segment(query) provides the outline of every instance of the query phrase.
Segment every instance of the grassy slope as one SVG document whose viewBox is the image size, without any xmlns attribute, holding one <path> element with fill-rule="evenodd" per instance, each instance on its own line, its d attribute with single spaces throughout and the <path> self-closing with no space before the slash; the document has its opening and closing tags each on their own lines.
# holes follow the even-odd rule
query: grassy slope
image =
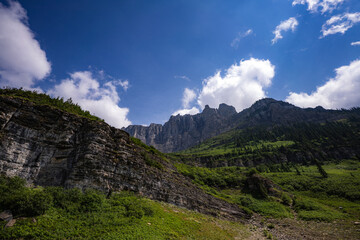
<svg viewBox="0 0 360 240">
<path fill-rule="evenodd" d="M 12 178 L 0 177 L 0 211 L 10 209 L 17 219 L 16 224 L 10 228 L 4 228 L 5 222 L 0 222 L 0 239 L 131 239 L 222 239 L 247 238 L 250 234 L 246 226 L 242 224 L 222 220 L 173 206 L 169 204 L 161 203 L 137 196 L 131 193 L 125 192 L 112 194 L 111 198 L 107 198 L 102 193 L 91 190 L 83 192 L 75 189 L 67 190 L 58 187 L 34 188 L 25 187 L 25 182 L 18 178 Z"/>
<path fill-rule="evenodd" d="M 39 93 L 35 91 L 30 91 L 19 89 L 12 89 L 7 88 L 3 89 L 0 89 L 0 96 L 4 96 L 23 99 L 27 100 L 39 105 L 46 105 L 51 106 L 64 111 L 93 120 L 98 121 L 103 121 L 103 120 L 93 115 L 91 115 L 89 111 L 82 110 L 80 106 L 74 103 L 73 103 L 71 99 L 66 100 L 65 102 L 63 98 L 51 98 L 48 94 Z"/>
<path fill-rule="evenodd" d="M 14 227 L 5 229 L 0 234 L 0 238 L 4 239 L 17 238 L 65 239 L 233 239 L 236 237 L 247 238 L 250 234 L 244 225 L 214 218 L 175 207 L 171 205 L 155 202 L 148 200 L 142 200 L 147 202 L 154 211 L 154 216 L 146 216 L 140 219 L 124 216 L 121 210 L 108 206 L 98 211 L 84 214 L 70 214 L 60 209 L 50 209 L 44 215 L 36 217 L 36 224 L 30 219 L 24 219 L 17 221 Z M 3 222 L 0 227 L 3 227 Z"/>
<path fill-rule="evenodd" d="M 360 144 L 360 120 L 356 114 L 352 117 L 336 122 L 320 124 L 296 124 L 289 126 L 277 126 L 271 127 L 259 126 L 248 129 L 238 130 L 232 130 L 228 132 L 207 140 L 201 144 L 181 152 L 172 154 L 173 158 L 177 158 L 186 163 L 192 164 L 193 160 L 199 157 L 203 159 L 207 158 L 208 162 L 219 161 L 225 161 L 229 163 L 240 159 L 245 163 L 252 160 L 270 159 L 277 158 L 283 154 L 288 154 L 298 152 L 304 154 L 312 153 L 321 156 L 323 152 L 331 153 L 335 150 L 340 150 L 345 148 L 352 149 L 357 149 Z M 328 159 L 318 159 L 325 162 Z"/>
<path fill-rule="evenodd" d="M 231 202 L 236 203 L 243 207 L 251 210 L 267 217 L 284 218 L 288 217 L 292 218 L 296 217 L 304 220 L 333 221 L 337 219 L 344 219 L 355 220 L 360 218 L 360 162 L 352 160 L 346 160 L 337 164 L 333 163 L 324 166 L 325 171 L 328 173 L 328 178 L 323 178 L 319 173 L 315 166 L 304 166 L 300 167 L 300 175 L 296 172 L 294 168 L 289 168 L 287 172 L 259 173 L 263 176 L 272 180 L 284 190 L 277 196 L 269 196 L 265 198 L 253 197 L 250 192 L 243 191 L 247 172 L 247 168 L 234 167 L 212 168 L 195 167 L 184 164 L 176 164 L 179 171 L 192 179 L 194 183 L 205 189 L 208 193 Z"/>
</svg>

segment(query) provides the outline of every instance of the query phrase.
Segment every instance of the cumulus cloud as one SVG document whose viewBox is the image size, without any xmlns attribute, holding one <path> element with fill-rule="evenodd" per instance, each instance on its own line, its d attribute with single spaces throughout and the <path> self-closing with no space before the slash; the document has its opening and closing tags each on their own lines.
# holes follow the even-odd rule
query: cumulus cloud
<svg viewBox="0 0 360 240">
<path fill-rule="evenodd" d="M 357 13 L 346 13 L 334 16 L 333 16 L 323 24 L 321 32 L 322 32 L 322 37 L 324 37 L 328 35 L 339 33 L 344 34 L 348 29 L 352 28 L 355 24 L 360 22 L 360 12 L 355 12 Z"/>
<path fill-rule="evenodd" d="M 108 81 L 101 85 L 98 80 L 94 78 L 92 73 L 88 71 L 80 71 L 70 74 L 70 78 L 62 80 L 60 84 L 54 86 L 48 93 L 53 96 L 59 96 L 65 99 L 71 98 L 75 103 L 79 104 L 82 108 L 103 119 L 109 124 L 117 128 L 126 127 L 132 123 L 126 118 L 129 111 L 129 108 L 120 108 L 118 105 L 120 98 L 117 91 L 117 86 L 121 86 L 124 90 L 129 85 L 120 81 Z"/>
<path fill-rule="evenodd" d="M 203 87 L 198 97 L 197 102 L 203 109 L 206 104 L 216 109 L 221 103 L 225 103 L 234 106 L 238 112 L 250 106 L 257 100 L 266 97 L 264 89 L 270 85 L 275 74 L 275 68 L 269 60 L 264 60 L 252 58 L 251 59 L 242 61 L 238 64 L 235 64 L 228 68 L 224 76 L 222 76 L 219 70 L 215 75 L 208 78 L 203 81 Z"/>
<path fill-rule="evenodd" d="M 182 109 L 178 110 L 171 115 L 175 116 L 177 115 L 181 114 L 179 115 L 184 115 L 188 114 L 193 115 L 198 114 L 200 112 L 198 108 L 194 107 L 193 107 L 189 109 Z"/>
<path fill-rule="evenodd" d="M 306 5 L 307 3 L 308 7 L 307 10 L 314 13 L 319 11 L 320 8 L 321 10 L 322 15 L 323 14 L 327 12 L 331 12 L 344 2 L 344 0 L 294 0 L 292 3 L 293 7 L 294 6 L 298 4 Z"/>
<path fill-rule="evenodd" d="M 237 48 L 240 41 L 242 39 L 252 34 L 253 32 L 253 30 L 252 29 L 248 29 L 246 32 L 242 32 L 238 33 L 238 34 L 234 40 L 232 41 L 230 45 L 232 46 L 230 47 Z"/>
<path fill-rule="evenodd" d="M 182 103 L 184 108 L 188 108 L 190 104 L 190 103 L 194 101 L 196 97 L 196 95 L 195 91 L 187 88 L 186 87 L 183 94 Z"/>
<path fill-rule="evenodd" d="M 0 86 L 21 87 L 31 89 L 37 81 L 42 79 L 50 73 L 51 69 L 51 65 L 47 60 L 45 52 L 40 47 L 39 42 L 35 39 L 33 34 L 28 25 L 26 12 L 18 2 L 10 1 L 8 7 L 0 3 Z"/>
<path fill-rule="evenodd" d="M 352 41 L 351 46 L 359 46 L 360 45 L 360 41 L 355 41 L 357 42 L 353 42 Z"/>
<path fill-rule="evenodd" d="M 290 17 L 290 18 L 286 20 L 281 22 L 276 28 L 273 32 L 275 36 L 272 40 L 272 44 L 276 43 L 278 40 L 283 38 L 282 33 L 290 30 L 291 30 L 293 33 L 298 25 L 298 21 L 294 17 Z"/>
<path fill-rule="evenodd" d="M 301 107 L 314 107 L 319 105 L 325 108 L 335 109 L 342 108 L 348 108 L 358 106 L 360 105 L 360 60 L 355 60 L 348 65 L 339 67 L 340 68 L 335 69 L 336 75 L 334 78 L 329 79 L 323 86 L 317 87 L 316 91 L 310 94 L 304 93 L 303 92 L 299 93 L 290 92 L 289 96 L 285 100 L 289 102 Z"/>
<path fill-rule="evenodd" d="M 183 109 L 178 110 L 171 114 L 175 116 L 179 114 L 182 115 L 190 114 L 193 115 L 199 113 L 199 109 L 195 107 L 190 108 L 190 104 L 196 99 L 197 95 L 194 90 L 187 88 L 185 88 L 182 99 L 182 105 Z"/>
</svg>

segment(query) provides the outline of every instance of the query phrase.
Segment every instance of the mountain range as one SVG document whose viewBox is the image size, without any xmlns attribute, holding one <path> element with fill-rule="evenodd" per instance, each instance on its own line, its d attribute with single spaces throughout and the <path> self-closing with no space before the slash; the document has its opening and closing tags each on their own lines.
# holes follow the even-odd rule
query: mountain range
<svg viewBox="0 0 360 240">
<path fill-rule="evenodd" d="M 359 109 L 355 108 L 351 110 L 327 110 L 320 106 L 313 108 L 303 108 L 297 107 L 289 103 L 275 100 L 271 98 L 266 98 L 256 101 L 252 106 L 237 113 L 234 107 L 221 103 L 217 109 L 211 108 L 207 105 L 201 113 L 194 115 L 183 115 L 171 116 L 169 120 L 164 124 L 150 124 L 150 126 L 132 125 L 122 129 L 128 132 L 132 136 L 138 138 L 148 145 L 153 146 L 163 152 L 168 153 L 181 151 L 199 144 L 210 138 L 234 129 L 244 129 L 256 126 L 287 126 L 298 123 L 323 123 L 336 121 L 342 119 L 346 119 L 354 115 L 359 116 Z"/>
</svg>

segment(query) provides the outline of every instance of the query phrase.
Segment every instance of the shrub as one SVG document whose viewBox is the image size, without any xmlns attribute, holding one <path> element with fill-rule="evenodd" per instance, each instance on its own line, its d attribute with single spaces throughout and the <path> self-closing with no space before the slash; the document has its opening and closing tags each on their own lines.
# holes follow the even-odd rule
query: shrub
<svg viewBox="0 0 360 240">
<path fill-rule="evenodd" d="M 102 207 L 104 200 L 104 195 L 99 192 L 95 190 L 89 189 L 85 190 L 85 191 L 81 200 L 81 211 L 86 212 L 96 211 Z"/>
<path fill-rule="evenodd" d="M 151 205 L 146 202 L 145 200 L 141 199 L 140 199 L 132 193 L 128 192 L 120 192 L 122 193 L 113 194 L 111 198 L 110 197 L 110 202 L 112 206 L 123 206 L 125 209 L 125 216 L 130 217 L 138 218 L 139 219 L 143 217 L 144 216 L 153 216 L 154 212 L 154 210 Z"/>
<path fill-rule="evenodd" d="M 37 216 L 43 214 L 51 207 L 53 203 L 51 195 L 41 190 L 26 189 L 26 190 L 17 193 L 13 195 L 9 198 L 10 202 L 8 203 L 7 208 L 11 210 L 14 216 L 24 216 L 28 217 L 33 216 Z"/>
<path fill-rule="evenodd" d="M 292 205 L 292 201 L 293 202 L 291 197 L 287 194 L 283 192 L 281 196 L 282 203 L 285 205 L 290 206 Z"/>
<path fill-rule="evenodd" d="M 80 211 L 83 194 L 80 189 L 76 188 L 71 189 L 67 189 L 67 190 L 62 187 L 46 187 L 44 191 L 47 192 L 52 195 L 53 199 L 54 206 L 60 208 L 67 210 L 69 212 L 76 212 Z"/>
</svg>

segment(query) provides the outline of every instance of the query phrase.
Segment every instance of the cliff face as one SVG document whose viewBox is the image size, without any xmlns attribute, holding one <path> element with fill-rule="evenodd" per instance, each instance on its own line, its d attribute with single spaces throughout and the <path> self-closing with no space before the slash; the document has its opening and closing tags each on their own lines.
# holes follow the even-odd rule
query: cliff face
<svg viewBox="0 0 360 240">
<path fill-rule="evenodd" d="M 269 98 L 265 98 L 256 102 L 249 108 L 245 109 L 236 116 L 236 120 L 238 123 L 238 128 L 244 128 L 249 126 L 260 125 L 286 125 L 290 124 L 307 122 L 310 123 L 320 123 L 328 121 L 335 121 L 349 116 L 349 113 L 341 111 L 335 110 L 327 110 L 319 106 L 315 108 L 303 108 L 297 107 L 287 102 L 279 101 Z"/>
<path fill-rule="evenodd" d="M 131 190 L 153 199 L 167 202 L 206 213 L 237 217 L 246 215 L 239 208 L 206 194 L 200 189 L 196 187 L 187 179 L 177 172 L 171 164 L 157 155 L 133 143 L 126 132 L 112 127 L 102 122 L 94 121 L 61 111 L 45 105 L 35 105 L 28 101 L 17 98 L 4 97 L 0 96 L 0 174 L 5 174 L 9 176 L 19 176 L 36 185 L 49 185 L 85 188 L 91 187 L 104 191 L 110 191 Z M 148 161 L 160 163 L 163 168 L 157 168 Z"/>
<path fill-rule="evenodd" d="M 262 125 L 284 125 L 305 122 L 321 122 L 338 120 L 347 116 L 347 114 L 341 111 L 331 110 L 326 110 L 321 107 L 304 109 L 285 102 L 275 100 L 270 98 L 266 98 L 256 102 L 249 108 L 245 109 L 241 112 L 237 114 L 234 107 L 224 104 L 220 104 L 218 109 L 209 108 L 207 105 L 203 112 L 195 115 L 173 116 L 164 125 L 156 124 L 152 124 L 147 127 L 135 125 L 131 125 L 124 129 L 132 136 L 140 139 L 147 144 L 153 146 L 163 152 L 174 152 L 184 150 L 200 143 L 207 139 L 234 128 L 240 129 L 253 126 Z"/>
<path fill-rule="evenodd" d="M 211 108 L 207 105 L 203 111 L 204 112 L 195 115 L 173 116 L 164 125 L 158 124 L 152 124 L 147 127 L 136 125 L 131 125 L 124 129 L 126 131 L 132 136 L 140 139 L 148 145 L 153 146 L 163 152 L 174 152 L 186 149 L 199 143 L 209 138 L 217 135 L 234 127 L 236 123 L 232 118 L 236 115 L 236 111 L 234 107 L 221 103 L 218 109 Z"/>
</svg>

